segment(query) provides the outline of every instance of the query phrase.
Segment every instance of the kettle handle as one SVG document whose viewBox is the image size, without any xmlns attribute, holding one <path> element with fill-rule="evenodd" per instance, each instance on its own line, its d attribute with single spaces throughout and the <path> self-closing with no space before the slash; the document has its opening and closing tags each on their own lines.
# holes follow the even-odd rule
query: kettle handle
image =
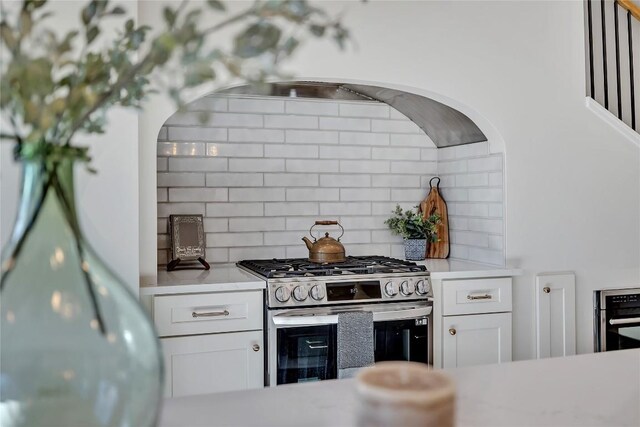
<svg viewBox="0 0 640 427">
<path fill-rule="evenodd" d="M 344 228 L 340 225 L 338 221 L 334 220 L 317 220 L 311 227 L 309 230 L 309 234 L 314 238 L 315 241 L 315 236 L 313 236 L 312 232 L 313 228 L 317 225 L 336 225 L 340 227 L 342 232 L 341 231 L 341 235 L 337 238 L 338 242 L 340 239 L 344 234 Z"/>
</svg>

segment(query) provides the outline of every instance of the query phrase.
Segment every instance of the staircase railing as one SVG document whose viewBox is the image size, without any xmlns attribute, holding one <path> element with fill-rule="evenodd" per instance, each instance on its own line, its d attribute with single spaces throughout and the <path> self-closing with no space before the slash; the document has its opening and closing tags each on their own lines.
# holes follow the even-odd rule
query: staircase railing
<svg viewBox="0 0 640 427">
<path fill-rule="evenodd" d="M 640 4 L 630 0 L 585 0 L 587 39 L 586 43 L 587 57 L 587 94 L 638 133 L 640 122 Z"/>
</svg>

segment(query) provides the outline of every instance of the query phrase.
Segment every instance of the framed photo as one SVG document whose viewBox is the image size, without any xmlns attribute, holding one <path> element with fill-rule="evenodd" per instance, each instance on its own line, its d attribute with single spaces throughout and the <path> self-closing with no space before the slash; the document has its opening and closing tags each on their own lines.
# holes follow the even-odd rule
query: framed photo
<svg viewBox="0 0 640 427">
<path fill-rule="evenodd" d="M 169 219 L 171 255 L 172 260 L 167 266 L 167 270 L 173 270 L 180 262 L 187 261 L 198 261 L 208 269 L 208 264 L 204 261 L 206 246 L 202 215 L 171 215 Z"/>
</svg>

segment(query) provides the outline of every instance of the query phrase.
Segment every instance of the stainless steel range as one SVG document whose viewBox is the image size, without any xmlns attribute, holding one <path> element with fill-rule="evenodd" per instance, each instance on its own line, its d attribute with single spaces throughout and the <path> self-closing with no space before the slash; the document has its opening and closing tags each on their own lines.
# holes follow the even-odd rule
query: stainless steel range
<svg viewBox="0 0 640 427">
<path fill-rule="evenodd" d="M 248 260 L 239 262 L 238 266 L 265 279 L 267 283 L 266 300 L 266 341 L 267 345 L 266 380 L 269 386 L 337 378 L 336 360 L 338 313 L 348 311 L 369 311 L 373 314 L 375 360 L 411 360 L 430 364 L 432 360 L 432 293 L 429 273 L 425 267 L 411 262 L 380 256 L 347 257 L 346 262 L 327 264 L 314 264 L 305 259 Z"/>
</svg>

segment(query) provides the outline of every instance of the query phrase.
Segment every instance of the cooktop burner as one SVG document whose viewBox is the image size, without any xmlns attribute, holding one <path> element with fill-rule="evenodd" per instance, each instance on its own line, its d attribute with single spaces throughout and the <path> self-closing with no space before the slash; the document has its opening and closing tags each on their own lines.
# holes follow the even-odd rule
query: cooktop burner
<svg viewBox="0 0 640 427">
<path fill-rule="evenodd" d="M 403 273 L 427 271 L 426 267 L 407 261 L 381 256 L 348 256 L 344 262 L 327 264 L 312 263 L 307 258 L 280 259 L 244 260 L 236 264 L 266 278 L 309 277 L 345 275 L 391 273 Z"/>
</svg>

